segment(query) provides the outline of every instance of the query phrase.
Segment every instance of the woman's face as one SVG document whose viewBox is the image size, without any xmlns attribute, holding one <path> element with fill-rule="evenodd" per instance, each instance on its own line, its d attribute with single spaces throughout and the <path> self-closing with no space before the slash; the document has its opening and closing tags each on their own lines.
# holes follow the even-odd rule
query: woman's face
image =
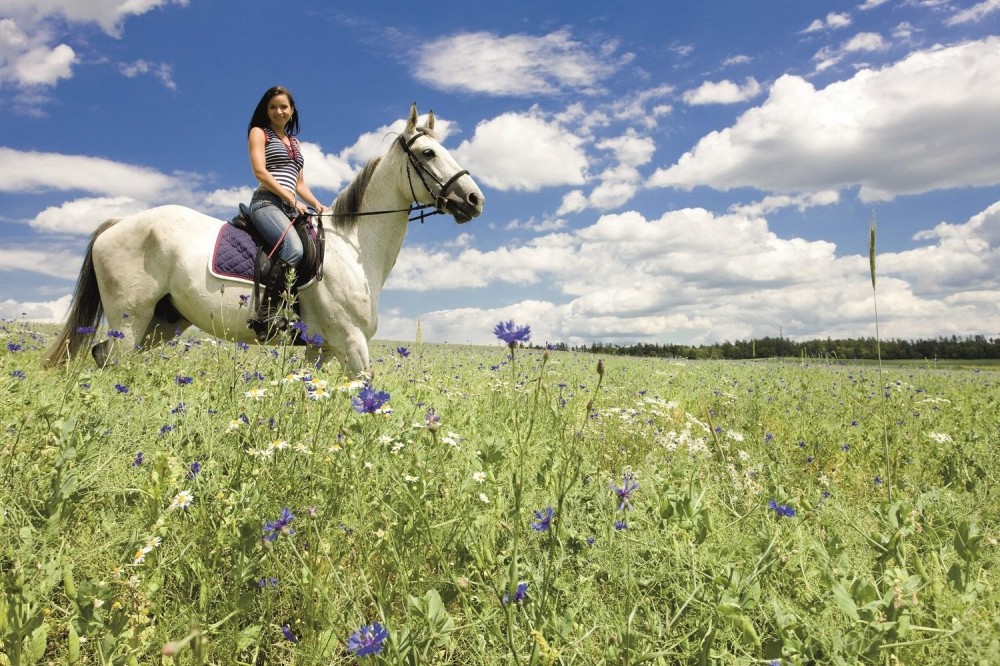
<svg viewBox="0 0 1000 666">
<path fill-rule="evenodd" d="M 286 94 L 277 94 L 270 99 L 268 103 L 268 115 L 272 128 L 284 130 L 285 126 L 291 119 L 294 112 L 294 108 Z"/>
</svg>

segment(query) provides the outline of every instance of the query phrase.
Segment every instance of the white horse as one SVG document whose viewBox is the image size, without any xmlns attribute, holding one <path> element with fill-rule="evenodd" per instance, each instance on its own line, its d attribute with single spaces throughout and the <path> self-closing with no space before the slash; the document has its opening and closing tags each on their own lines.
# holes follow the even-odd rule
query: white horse
<svg viewBox="0 0 1000 666">
<path fill-rule="evenodd" d="M 123 350 L 154 347 L 193 325 L 216 337 L 253 344 L 258 341 L 246 322 L 253 313 L 248 298 L 253 288 L 244 281 L 219 278 L 209 270 L 210 255 L 223 222 L 182 206 L 167 205 L 106 222 L 94 232 L 86 253 L 66 324 L 42 360 L 47 367 L 65 362 L 91 340 L 103 314 L 116 336 L 92 347 L 95 362 L 102 367 Z M 314 364 L 335 357 L 348 372 L 357 375 L 370 371 L 369 342 L 377 330 L 379 297 L 399 254 L 407 229 L 412 202 L 430 204 L 462 224 L 481 214 L 485 198 L 472 178 L 438 142 L 431 111 L 424 126 L 417 127 L 417 110 L 413 104 L 405 130 L 382 157 L 372 160 L 337 198 L 330 212 L 319 216 L 326 236 L 322 278 L 300 289 L 298 296 L 301 318 L 310 337 L 320 335 L 323 343 L 307 348 L 307 359 Z"/>
</svg>

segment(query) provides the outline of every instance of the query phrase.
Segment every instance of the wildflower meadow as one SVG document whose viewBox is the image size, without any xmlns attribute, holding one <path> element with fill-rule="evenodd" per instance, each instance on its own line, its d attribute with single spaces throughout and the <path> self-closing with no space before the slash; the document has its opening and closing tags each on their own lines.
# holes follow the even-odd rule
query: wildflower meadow
<svg viewBox="0 0 1000 666">
<path fill-rule="evenodd" d="M 300 347 L 254 348 L 188 334 L 99 370 L 87 357 L 44 371 L 37 361 L 53 336 L 50 327 L 6 320 L 0 329 L 0 664 L 1000 664 L 998 509 L 1000 373 L 914 366 L 878 368 L 806 358 L 734 362 L 623 358 L 530 348 L 530 322 L 499 322 L 494 346 L 439 345 L 400 341 L 374 343 L 371 377 L 343 378 L 336 363 L 309 368 Z"/>
</svg>

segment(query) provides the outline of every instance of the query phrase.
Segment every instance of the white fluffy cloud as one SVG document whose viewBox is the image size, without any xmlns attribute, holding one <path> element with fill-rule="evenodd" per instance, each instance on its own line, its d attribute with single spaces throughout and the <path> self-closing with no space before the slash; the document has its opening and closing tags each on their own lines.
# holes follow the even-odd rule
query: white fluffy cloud
<svg viewBox="0 0 1000 666">
<path fill-rule="evenodd" d="M 615 56 L 618 46 L 614 41 L 592 46 L 576 41 L 568 30 L 561 30 L 541 36 L 518 34 L 502 36 L 486 32 L 468 32 L 428 41 L 419 49 L 414 71 L 415 76 L 426 84 L 436 87 L 445 86 L 494 95 L 524 96 L 553 94 L 570 89 L 585 94 L 597 91 L 603 81 L 632 57 L 628 54 Z"/>
<path fill-rule="evenodd" d="M 54 301 L 42 302 L 19 302 L 9 299 L 0 301 L 0 318 L 10 320 L 27 320 L 48 323 L 62 323 L 66 318 L 72 297 L 68 294 Z M 0 255 L 4 254 L 4 250 L 0 250 Z M 0 267 L 5 265 L 0 261 Z"/>
<path fill-rule="evenodd" d="M 138 16 L 158 7 L 170 4 L 187 5 L 189 0 L 3 0 L 5 14 L 15 17 L 21 21 L 36 24 L 50 18 L 60 18 L 72 23 L 96 23 L 109 35 L 120 36 L 122 24 L 129 16 Z"/>
<path fill-rule="evenodd" d="M 697 88 L 684 92 L 682 98 L 688 105 L 729 104 L 739 103 L 755 97 L 760 94 L 761 86 L 755 78 L 748 76 L 742 85 L 728 80 L 716 82 L 704 82 Z"/>
<path fill-rule="evenodd" d="M 649 186 L 689 189 L 702 184 L 721 190 L 747 186 L 769 191 L 782 192 L 834 190 L 859 184 L 863 200 L 886 200 L 895 196 L 948 188 L 1000 184 L 1000 143 L 982 139 L 1000 135 L 1000 38 L 992 37 L 955 46 L 916 52 L 901 61 L 878 70 L 862 70 L 849 79 L 818 90 L 800 76 L 784 75 L 775 82 L 765 103 L 744 113 L 731 127 L 708 134 L 674 164 L 657 170 L 648 181 Z"/>
<path fill-rule="evenodd" d="M 588 162 L 581 139 L 556 122 L 545 118 L 534 109 L 526 113 L 506 113 L 478 124 L 473 137 L 463 142 L 453 151 L 457 159 L 481 181 L 491 187 L 502 190 L 536 191 L 544 187 L 563 185 L 578 185 L 586 182 Z"/>
<path fill-rule="evenodd" d="M 823 19 L 816 19 L 808 26 L 804 32 L 812 32 L 821 31 L 827 29 L 835 29 L 847 27 L 851 24 L 851 19 L 849 14 L 843 13 L 837 13 L 831 12 Z"/>
<path fill-rule="evenodd" d="M 150 205 L 127 196 L 76 199 L 58 206 L 48 207 L 29 222 L 31 227 L 39 231 L 48 233 L 91 234 L 100 224 L 109 219 L 121 217 L 147 209 Z"/>
<path fill-rule="evenodd" d="M 50 35 L 44 31 L 30 35 L 14 20 L 5 18 L 0 20 L 0 84 L 12 83 L 18 86 L 50 86 L 72 75 L 72 67 L 77 60 L 75 52 L 68 44 L 53 44 Z"/>
<path fill-rule="evenodd" d="M 509 318 L 533 327 L 535 341 L 563 341 L 576 344 L 594 341 L 679 340 L 705 342 L 778 334 L 805 337 L 853 337 L 873 334 L 874 318 L 867 256 L 839 256 L 833 243 L 775 236 L 764 219 L 740 213 L 716 215 L 702 209 L 683 209 L 649 220 L 636 212 L 604 216 L 588 228 L 536 237 L 523 245 L 484 251 L 463 244 L 453 250 L 410 248 L 402 254 L 386 288 L 393 290 L 482 288 L 501 282 L 524 286 L 541 285 L 566 297 L 559 302 L 530 301 L 502 308 L 434 312 L 420 318 L 426 340 L 489 343 L 493 322 Z M 998 330 L 1000 319 L 1000 201 L 963 224 L 942 224 L 919 237 L 932 242 L 926 248 L 878 256 L 880 325 L 882 336 L 909 338 Z M 381 336 L 412 336 L 415 321 L 397 316 Z"/>
<path fill-rule="evenodd" d="M 116 162 L 102 158 L 31 151 L 21 151 L 0 146 L 0 191 L 14 192 L 56 189 L 61 190 L 80 190 L 91 193 L 112 196 L 129 196 L 146 200 L 153 200 L 176 188 L 178 184 L 175 179 L 148 168 Z"/>
</svg>

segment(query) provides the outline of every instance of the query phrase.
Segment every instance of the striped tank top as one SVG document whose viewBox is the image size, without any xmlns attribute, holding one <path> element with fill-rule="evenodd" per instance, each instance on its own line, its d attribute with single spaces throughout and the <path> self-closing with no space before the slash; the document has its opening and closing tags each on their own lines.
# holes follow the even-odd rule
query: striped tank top
<svg viewBox="0 0 1000 666">
<path fill-rule="evenodd" d="M 285 145 L 270 127 L 265 127 L 265 167 L 272 175 L 278 183 L 293 193 L 295 192 L 298 175 L 304 164 L 304 159 L 301 152 L 298 140 L 294 137 L 289 137 L 290 146 Z"/>
</svg>

